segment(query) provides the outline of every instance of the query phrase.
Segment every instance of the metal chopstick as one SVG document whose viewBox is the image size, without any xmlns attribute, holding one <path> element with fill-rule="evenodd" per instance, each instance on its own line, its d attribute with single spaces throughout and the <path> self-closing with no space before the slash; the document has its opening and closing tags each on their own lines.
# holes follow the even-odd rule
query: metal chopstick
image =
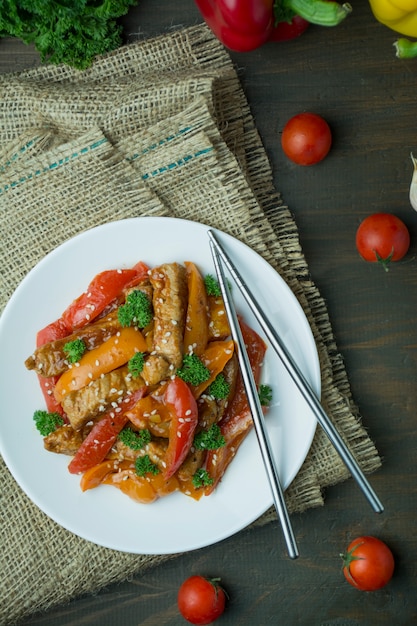
<svg viewBox="0 0 417 626">
<path fill-rule="evenodd" d="M 212 241 L 210 241 L 211 251 L 228 318 L 232 337 L 237 347 L 238 358 L 241 372 L 262 456 L 272 492 L 274 503 L 282 528 L 288 552 L 290 558 L 295 559 L 299 555 L 296 542 L 291 525 L 276 465 L 274 460 L 256 385 L 240 328 L 237 316 L 221 263 L 219 253 Z"/>
<path fill-rule="evenodd" d="M 263 313 L 243 279 L 220 243 L 214 231 L 210 229 L 208 233 L 211 245 L 215 248 L 237 285 L 268 339 L 304 398 L 312 410 L 318 422 L 350 472 L 375 512 L 380 513 L 385 509 L 363 473 L 358 464 L 330 419 L 323 409 L 319 400 L 308 382 L 272 326 Z"/>
</svg>

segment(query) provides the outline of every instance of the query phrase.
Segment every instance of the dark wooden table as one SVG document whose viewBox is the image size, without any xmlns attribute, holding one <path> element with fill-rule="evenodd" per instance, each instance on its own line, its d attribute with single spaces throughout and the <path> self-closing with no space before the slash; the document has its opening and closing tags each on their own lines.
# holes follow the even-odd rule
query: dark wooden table
<svg viewBox="0 0 417 626">
<path fill-rule="evenodd" d="M 176 611 L 176 593 L 183 579 L 194 573 L 221 577 L 231 597 L 227 611 L 217 623 L 226 626 L 306 625 L 323 626 L 410 626 L 417 623 L 417 453 L 417 216 L 407 200 L 412 171 L 410 152 L 417 151 L 417 60 L 396 60 L 393 45 L 397 35 L 375 21 L 366 0 L 354 3 L 354 13 L 337 29 L 312 28 L 298 40 L 284 44 L 269 44 L 249 54 L 232 54 L 271 162 L 277 186 L 295 216 L 312 276 L 327 302 L 338 346 L 344 357 L 354 396 L 363 416 L 364 422 L 384 459 L 383 468 L 370 478 L 386 509 L 382 515 L 374 514 L 352 480 L 327 490 L 325 506 L 291 518 L 302 556 L 294 562 L 286 558 L 278 522 L 241 532 L 220 544 L 183 555 L 130 580 L 26 622 L 31 625 L 172 626 L 185 623 Z M 384 590 L 362 594 L 344 582 L 339 554 L 356 535 L 377 535 L 390 545 L 396 557 L 396 576 Z M 408 256 L 386 273 L 379 267 L 362 261 L 355 250 L 355 234 L 358 224 L 369 212 L 390 211 L 403 219 L 410 229 L 412 242 Z M 334 145 L 324 167 L 300 168 L 287 161 L 280 150 L 280 132 L 286 120 L 301 110 L 313 110 L 327 118 L 334 132 Z M 192 0 L 141 0 L 123 21 L 128 41 L 155 35 L 179 25 L 192 25 L 202 20 Z M 0 40 L 0 72 L 9 72 L 38 65 L 37 53 L 16 40 Z"/>
</svg>

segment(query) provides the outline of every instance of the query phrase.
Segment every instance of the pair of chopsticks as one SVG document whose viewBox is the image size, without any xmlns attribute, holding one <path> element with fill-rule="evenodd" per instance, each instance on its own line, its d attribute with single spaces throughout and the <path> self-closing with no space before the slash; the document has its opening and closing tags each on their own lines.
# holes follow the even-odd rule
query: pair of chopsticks
<svg viewBox="0 0 417 626">
<path fill-rule="evenodd" d="M 241 276 L 222 246 L 213 230 L 209 229 L 208 234 L 211 251 L 216 272 L 226 309 L 232 337 L 236 345 L 241 373 L 247 395 L 257 437 L 272 493 L 275 507 L 281 524 L 289 556 L 296 559 L 299 554 L 296 542 L 289 518 L 277 468 L 272 451 L 258 394 L 234 305 L 222 264 L 223 262 L 242 294 L 263 331 L 302 395 L 313 412 L 318 422 L 350 472 L 375 512 L 380 513 L 384 508 L 344 441 L 321 405 L 318 398 L 284 344 L 264 314 Z"/>
</svg>

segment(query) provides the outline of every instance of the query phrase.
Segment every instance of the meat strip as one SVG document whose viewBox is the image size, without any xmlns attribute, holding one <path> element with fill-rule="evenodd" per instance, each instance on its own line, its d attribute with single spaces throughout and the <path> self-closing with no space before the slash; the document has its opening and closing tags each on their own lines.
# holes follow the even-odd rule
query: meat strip
<svg viewBox="0 0 417 626">
<path fill-rule="evenodd" d="M 71 426 L 76 430 L 80 430 L 86 422 L 99 416 L 112 408 L 117 408 L 117 403 L 130 392 L 138 391 L 145 383 L 141 377 L 133 378 L 130 373 L 127 366 L 123 366 L 106 374 L 98 379 L 93 381 L 88 385 L 77 391 L 72 391 L 65 395 L 62 401 L 62 406 L 69 419 Z"/>
<path fill-rule="evenodd" d="M 162 265 L 151 270 L 150 279 L 153 289 L 154 326 L 153 333 L 153 354 L 163 359 L 176 368 L 181 366 L 183 358 L 183 341 L 188 300 L 188 291 L 185 267 L 176 263 Z"/>
<path fill-rule="evenodd" d="M 66 337 L 46 344 L 36 349 L 34 353 L 25 361 L 25 365 L 28 370 L 35 370 L 40 376 L 50 377 L 62 374 L 68 367 L 67 357 L 63 349 L 65 345 L 71 341 L 78 339 L 83 340 L 86 345 L 87 350 L 91 350 L 113 335 L 121 329 L 116 310 L 104 318 L 97 322 L 90 324 Z"/>
</svg>

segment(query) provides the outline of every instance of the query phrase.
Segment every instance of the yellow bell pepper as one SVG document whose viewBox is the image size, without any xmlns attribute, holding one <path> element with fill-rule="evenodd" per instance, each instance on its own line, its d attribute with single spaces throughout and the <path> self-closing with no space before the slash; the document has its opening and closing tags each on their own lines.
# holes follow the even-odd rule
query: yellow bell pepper
<svg viewBox="0 0 417 626">
<path fill-rule="evenodd" d="M 395 31 L 411 37 L 417 37 L 417 0 L 369 0 L 372 11 L 376 19 L 383 24 Z"/>
</svg>

